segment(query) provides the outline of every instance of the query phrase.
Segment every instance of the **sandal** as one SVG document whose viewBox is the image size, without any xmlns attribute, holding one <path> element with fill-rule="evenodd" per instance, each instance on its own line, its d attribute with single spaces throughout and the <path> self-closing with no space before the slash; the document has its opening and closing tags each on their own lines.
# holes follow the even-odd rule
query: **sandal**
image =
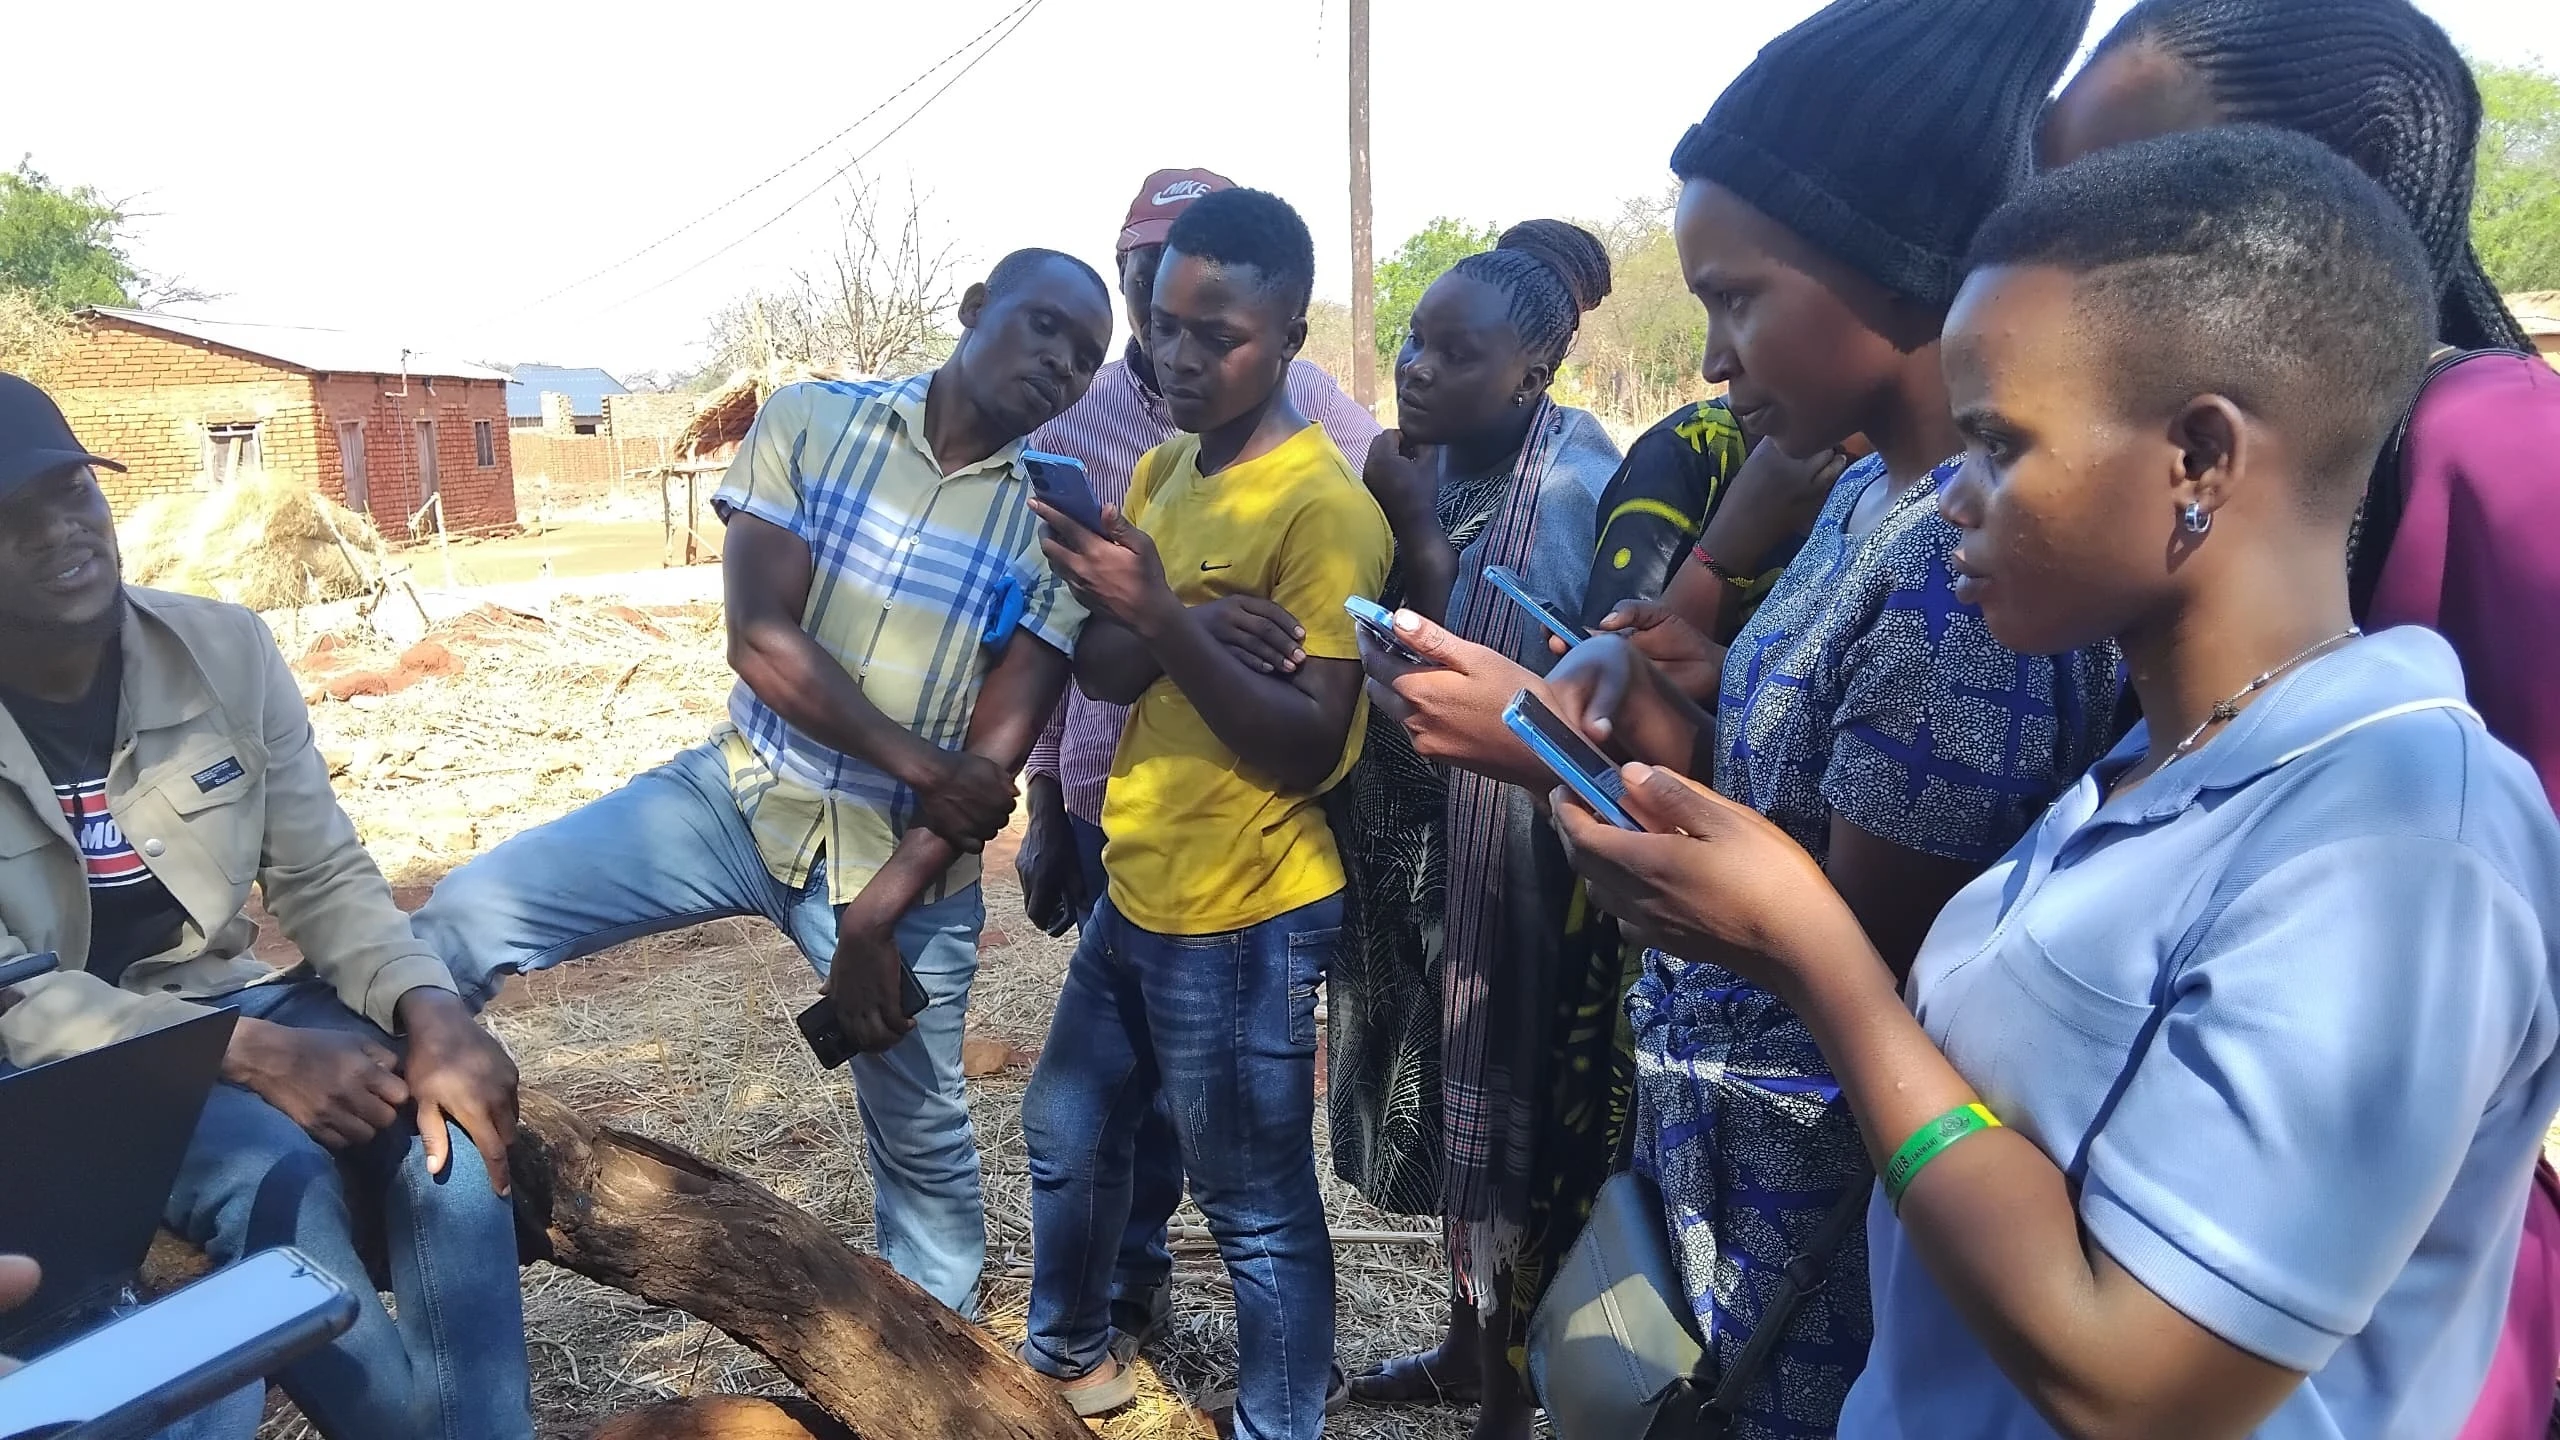
<svg viewBox="0 0 2560 1440">
<path fill-rule="evenodd" d="M 1237 1393 L 1232 1386 L 1204 1393 L 1194 1404 L 1194 1408 L 1211 1418 L 1221 1437 L 1232 1437 Z M 1352 1403 L 1351 1382 L 1339 1366 L 1335 1365 L 1329 1370 L 1328 1389 L 1324 1404 L 1324 1412 L 1329 1415 Z"/>
<path fill-rule="evenodd" d="M 1481 1384 L 1475 1376 L 1444 1382 L 1431 1367 L 1428 1353 L 1396 1357 L 1348 1381 L 1349 1398 L 1359 1403 L 1374 1406 L 1417 1405 L 1449 1408 L 1476 1405 L 1481 1399 Z"/>
<path fill-rule="evenodd" d="M 1108 1378 L 1096 1379 L 1091 1375 L 1072 1380 L 1064 1380 L 1033 1369 L 1047 1378 L 1079 1418 L 1090 1419 L 1127 1406 L 1135 1400 L 1138 1388 L 1136 1372 L 1132 1366 L 1119 1362 L 1115 1357 L 1110 1361 L 1116 1368 Z M 1027 1366 L 1031 1364 L 1027 1344 L 1016 1352 Z"/>
</svg>

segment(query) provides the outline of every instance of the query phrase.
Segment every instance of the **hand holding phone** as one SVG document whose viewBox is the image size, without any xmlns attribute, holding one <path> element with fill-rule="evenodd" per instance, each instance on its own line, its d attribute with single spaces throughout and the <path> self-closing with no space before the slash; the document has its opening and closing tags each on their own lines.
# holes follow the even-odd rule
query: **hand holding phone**
<svg viewBox="0 0 2560 1440">
<path fill-rule="evenodd" d="M 1482 578 L 1518 605 L 1540 624 L 1569 647 L 1589 637 L 1590 632 L 1562 615 L 1552 607 L 1532 595 L 1516 572 L 1505 566 L 1496 565 L 1483 568 Z"/>
<path fill-rule="evenodd" d="M 1376 646 L 1408 664 L 1425 666 L 1435 664 L 1412 649 L 1395 633 L 1392 614 L 1373 601 L 1356 594 L 1346 597 L 1344 608 Z"/>
<path fill-rule="evenodd" d="M 346 1288 L 292 1248 L 276 1248 L 253 1254 L 140 1309 L 124 1314 L 36 1358 L 0 1380 L 0 1437 L 40 1436 L 50 1440 L 141 1440 L 257 1380 L 270 1376 L 350 1329 L 358 1315 L 358 1301 Z"/>
<path fill-rule="evenodd" d="M 1503 723 L 1600 817 L 1621 829 L 1642 831 L 1625 808 L 1625 788 L 1617 766 L 1526 689 L 1517 693 L 1502 714 Z"/>
<path fill-rule="evenodd" d="M 841 1026 L 831 997 L 824 995 L 800 1013 L 795 1022 L 814 1056 L 824 1069 L 832 1070 L 842 1066 L 859 1053 Z M 914 1018 L 931 1006 L 931 999 L 910 967 L 900 963 L 900 1004 L 902 1012 L 909 1020 Z"/>
<path fill-rule="evenodd" d="M 1021 454 L 1035 497 L 1092 532 L 1103 534 L 1102 510 L 1084 463 L 1072 457 L 1027 450 Z"/>
</svg>

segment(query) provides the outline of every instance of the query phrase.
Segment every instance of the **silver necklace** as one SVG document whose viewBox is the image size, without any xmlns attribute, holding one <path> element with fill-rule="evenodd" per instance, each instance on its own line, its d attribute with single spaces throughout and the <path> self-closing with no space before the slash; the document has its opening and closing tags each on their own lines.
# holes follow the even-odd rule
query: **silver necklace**
<svg viewBox="0 0 2560 1440">
<path fill-rule="evenodd" d="M 2209 729 L 2236 718 L 2242 703 L 2291 669 L 2361 635 L 2360 627 L 2351 625 L 2344 631 L 2320 641 L 2257 676 L 2232 695 L 2215 705 L 2206 718 L 2175 747 L 2163 765 L 2173 763 L 2191 753 L 2198 746 Z"/>
</svg>

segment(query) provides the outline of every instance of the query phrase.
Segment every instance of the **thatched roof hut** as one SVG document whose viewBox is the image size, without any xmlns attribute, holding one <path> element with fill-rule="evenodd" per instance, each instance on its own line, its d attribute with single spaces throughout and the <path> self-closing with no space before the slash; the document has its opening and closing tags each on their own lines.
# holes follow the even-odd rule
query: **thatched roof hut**
<svg viewBox="0 0 2560 1440">
<path fill-rule="evenodd" d="M 786 385 L 808 379 L 849 379 L 843 372 L 829 367 L 778 367 L 764 372 L 741 370 L 704 400 L 693 418 L 679 434 L 673 448 L 688 459 L 717 459 L 731 453 L 744 438 L 760 408 L 773 392 Z"/>
</svg>

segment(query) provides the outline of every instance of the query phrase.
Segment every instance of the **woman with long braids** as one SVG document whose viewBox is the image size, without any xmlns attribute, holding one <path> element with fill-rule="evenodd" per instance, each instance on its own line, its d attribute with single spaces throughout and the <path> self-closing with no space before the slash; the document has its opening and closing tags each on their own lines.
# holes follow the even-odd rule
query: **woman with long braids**
<svg viewBox="0 0 2560 1440">
<path fill-rule="evenodd" d="M 1510 1360 L 1552 1261 L 1561 1256 L 1611 1164 L 1624 1121 L 1627 1062 L 1615 1018 L 1625 976 L 1615 929 L 1592 916 L 1529 792 L 1464 773 L 1443 773 L 1418 756 L 1401 725 L 1373 714 L 1367 750 L 1340 819 L 1353 868 L 1355 935 L 1330 979 L 1329 1116 L 1337 1170 L 1387 1210 L 1445 1216 L 1454 1278 L 1450 1334 L 1433 1354 L 1396 1360 L 1352 1382 L 1354 1398 L 1374 1403 L 1481 1401 L 1478 1436 L 1527 1436 L 1532 1412 Z M 1487 565 L 1509 566 L 1530 591 L 1568 617 L 1579 612 L 1594 544 L 1598 498 L 1620 458 L 1596 419 L 1546 396 L 1584 314 L 1609 293 L 1609 261 L 1596 236 L 1563 221 L 1533 220 L 1510 228 L 1494 250 L 1463 259 L 1421 298 L 1395 368 L 1400 426 L 1374 445 L 1366 475 L 1396 534 L 1398 555 L 1385 603 L 1418 611 L 1540 672 L 1551 664 L 1539 626 L 1481 576 Z"/>
<path fill-rule="evenodd" d="M 2492 733 L 2536 766 L 2548 796 L 2560 805 L 2560 668 L 2549 655 L 2560 626 L 2560 485 L 2550 461 L 2560 450 L 2560 375 L 2538 358 L 2481 267 L 2468 229 L 2482 107 L 2470 69 L 2443 31 L 2405 0 L 2144 0 L 2125 15 L 2049 111 L 2041 139 L 2042 160 L 2057 166 L 2113 144 L 2224 123 L 2258 123 L 2305 133 L 2352 160 L 2403 209 L 2427 254 L 2436 291 L 2437 361 L 2398 438 L 2377 459 L 2348 548 L 2351 606 L 2367 629 L 2418 623 L 2438 629 L 2460 657 L 2471 700 Z M 2464 1440 L 2539 1434 L 2553 1414 L 2553 1374 L 2560 1369 L 2560 1178 L 2545 1161 L 2538 1169 L 2501 1349 Z"/>
</svg>

